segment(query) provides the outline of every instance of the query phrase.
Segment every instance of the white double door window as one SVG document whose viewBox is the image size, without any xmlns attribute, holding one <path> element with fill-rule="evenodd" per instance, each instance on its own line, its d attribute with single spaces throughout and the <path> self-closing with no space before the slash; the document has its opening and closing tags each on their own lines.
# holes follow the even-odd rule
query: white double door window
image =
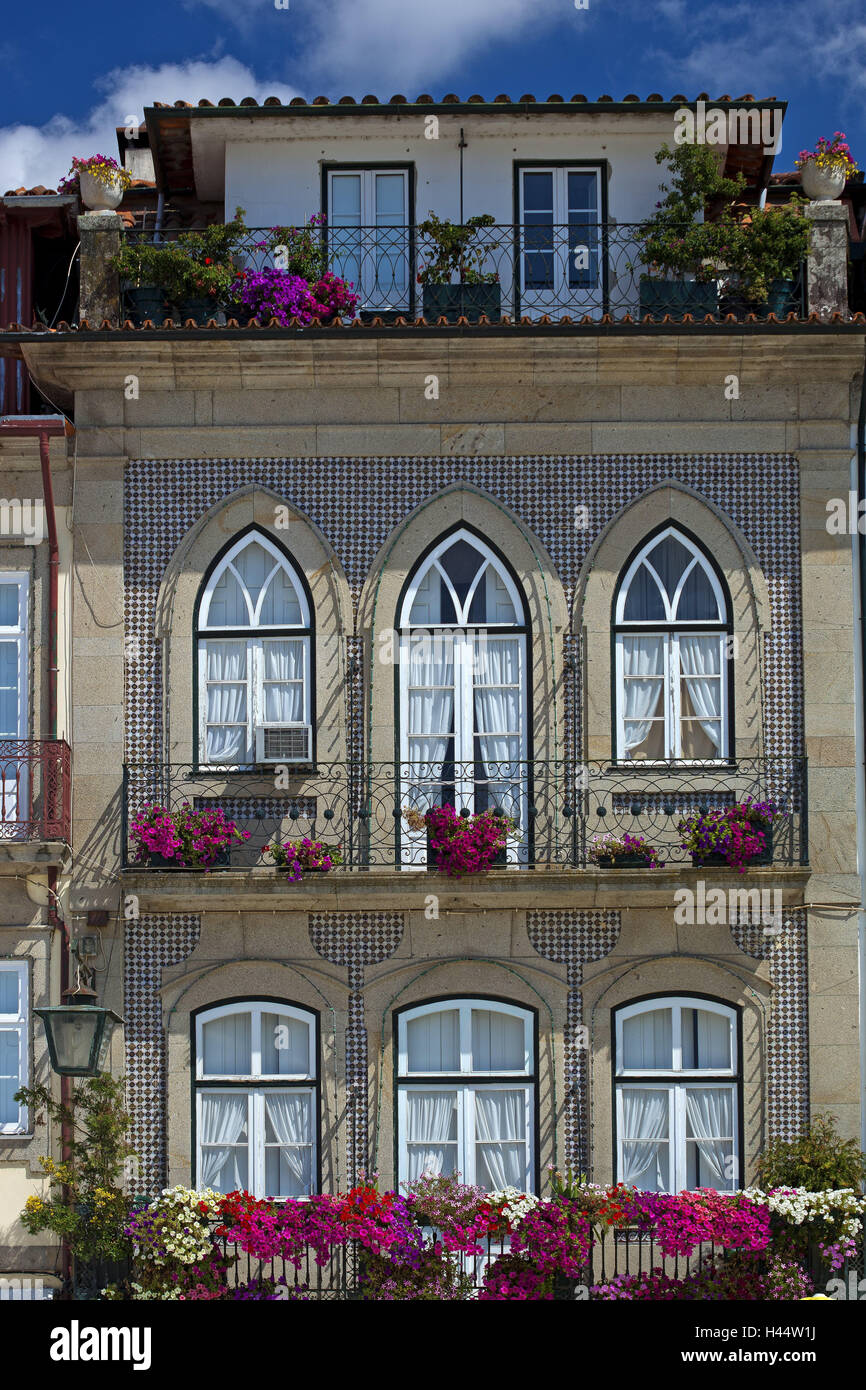
<svg viewBox="0 0 866 1390">
<path fill-rule="evenodd" d="M 440 543 L 423 563 L 409 588 L 401 613 L 400 659 L 402 804 L 422 812 L 447 803 L 470 814 L 496 808 L 521 826 L 521 839 L 510 839 L 507 854 L 510 862 L 523 862 L 527 858 L 526 634 L 512 630 L 523 624 L 523 605 L 513 581 L 496 556 L 475 534 L 461 531 Z M 425 867 L 427 838 L 420 832 L 405 831 L 401 862 L 407 867 Z"/>
<path fill-rule="evenodd" d="M 15 752 L 14 743 L 28 736 L 28 671 L 29 653 L 28 618 L 29 579 L 27 574 L 15 571 L 0 573 L 0 838 L 11 839 L 24 833 L 29 816 L 30 784 L 26 762 Z"/>
<path fill-rule="evenodd" d="M 600 171 L 596 168 L 550 166 L 523 168 L 519 170 L 520 272 L 520 307 L 523 314 L 542 313 L 554 308 L 580 310 L 581 314 L 601 313 L 603 309 L 603 272 L 600 231 Z"/>
<path fill-rule="evenodd" d="M 359 308 L 371 311 L 408 308 L 410 283 L 408 210 L 409 206 L 408 170 L 370 169 L 334 170 L 328 172 L 328 201 L 327 234 L 329 267 L 335 274 L 351 283 L 359 297 Z"/>
</svg>

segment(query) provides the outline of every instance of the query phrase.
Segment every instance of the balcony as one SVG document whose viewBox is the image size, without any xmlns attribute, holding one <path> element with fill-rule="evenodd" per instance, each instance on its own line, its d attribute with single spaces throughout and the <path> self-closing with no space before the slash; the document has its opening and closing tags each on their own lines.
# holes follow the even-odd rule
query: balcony
<svg viewBox="0 0 866 1390">
<path fill-rule="evenodd" d="M 64 849 L 70 843 L 71 815 L 71 749 L 64 740 L 0 739 L 0 867 L 9 860 L 16 865 L 60 863 Z"/>
<path fill-rule="evenodd" d="M 419 272 L 434 259 L 435 247 L 415 225 L 322 228 L 322 244 L 328 269 L 353 285 L 359 299 L 354 318 L 362 323 L 384 325 L 423 318 L 428 322 L 499 324 L 560 322 L 591 324 L 606 320 L 643 319 L 649 312 L 656 321 L 689 313 L 697 320 L 745 320 L 749 315 L 806 316 L 806 278 L 804 266 L 784 292 L 764 306 L 749 305 L 728 276 L 703 287 L 699 303 L 665 309 L 642 304 L 641 279 L 648 274 L 640 259 L 641 241 L 639 224 L 575 222 L 569 225 L 496 224 L 479 230 L 471 263 L 488 283 L 425 287 L 418 280 Z M 268 242 L 272 229 L 247 228 L 232 257 L 239 269 L 257 272 L 274 265 Z M 177 238 L 179 231 L 129 231 L 124 234 L 128 243 L 156 243 Z M 250 316 L 225 303 L 213 311 L 217 325 L 236 319 L 244 327 Z M 184 315 L 174 310 L 174 322 Z"/>
<path fill-rule="evenodd" d="M 516 887 L 526 869 L 560 877 L 564 872 L 590 869 L 600 874 L 590 854 L 592 837 L 604 833 L 640 835 L 656 847 L 665 870 L 608 871 L 648 879 L 677 876 L 692 863 L 677 826 L 680 818 L 749 799 L 773 802 L 778 809 L 769 855 L 761 861 L 775 869 L 804 869 L 808 862 L 806 759 L 770 756 L 722 763 L 618 765 L 609 761 L 512 762 L 488 765 L 381 763 L 336 763 L 293 773 L 287 788 L 284 769 L 214 770 L 189 764 L 135 764 L 124 768 L 123 866 L 150 874 L 161 871 L 178 879 L 201 875 L 201 870 L 138 861 L 128 830 L 137 813 L 154 802 L 173 813 L 187 804 L 195 811 L 219 809 L 250 837 L 233 845 L 228 862 L 213 865 L 213 877 L 239 870 L 276 880 L 278 872 L 262 854 L 267 844 L 305 837 L 341 848 L 342 863 L 330 873 L 309 875 L 314 887 L 352 875 L 355 884 L 369 876 L 399 872 L 404 881 L 434 866 L 424 832 L 411 829 L 406 812 L 450 801 L 465 816 L 494 806 L 510 817 L 518 830 L 494 867 L 498 882 L 513 875 Z"/>
</svg>

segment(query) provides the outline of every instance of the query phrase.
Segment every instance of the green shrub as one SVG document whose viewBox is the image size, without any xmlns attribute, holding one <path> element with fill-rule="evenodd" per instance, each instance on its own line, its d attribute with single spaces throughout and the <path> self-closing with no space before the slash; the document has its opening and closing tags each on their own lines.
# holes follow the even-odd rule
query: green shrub
<svg viewBox="0 0 866 1390">
<path fill-rule="evenodd" d="M 855 1139 L 842 1140 L 837 1131 L 835 1121 L 830 1114 L 817 1114 L 801 1134 L 792 1140 L 775 1139 L 769 1142 L 757 1163 L 757 1183 L 765 1190 L 780 1187 L 802 1188 L 812 1192 L 848 1188 L 858 1189 L 866 1180 L 866 1156 Z"/>
</svg>

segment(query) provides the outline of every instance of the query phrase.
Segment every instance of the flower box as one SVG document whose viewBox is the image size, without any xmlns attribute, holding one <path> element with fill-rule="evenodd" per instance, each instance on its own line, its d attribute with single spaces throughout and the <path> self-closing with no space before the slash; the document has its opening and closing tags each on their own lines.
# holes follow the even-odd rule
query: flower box
<svg viewBox="0 0 866 1390">
<path fill-rule="evenodd" d="M 443 317 L 449 323 L 456 324 L 459 317 L 464 317 L 471 323 L 477 323 L 482 315 L 497 323 L 501 318 L 501 286 L 497 283 L 483 284 L 427 284 L 423 286 L 423 317 L 434 322 Z"/>
<path fill-rule="evenodd" d="M 626 869 L 652 867 L 652 861 L 644 854 L 635 853 L 615 856 L 609 855 L 599 855 L 594 861 L 598 867 L 608 869 Z"/>
<path fill-rule="evenodd" d="M 763 851 L 747 860 L 745 867 L 765 866 L 773 864 L 773 827 L 769 825 L 759 826 L 764 836 L 764 847 Z M 736 867 L 731 865 L 726 855 L 721 852 L 713 852 L 703 855 L 692 853 L 691 857 L 694 867 L 711 866 Z"/>
<path fill-rule="evenodd" d="M 124 290 L 124 297 L 130 319 L 138 327 L 146 320 L 161 324 L 168 315 L 165 292 L 161 287 L 153 286 L 129 287 Z"/>
</svg>

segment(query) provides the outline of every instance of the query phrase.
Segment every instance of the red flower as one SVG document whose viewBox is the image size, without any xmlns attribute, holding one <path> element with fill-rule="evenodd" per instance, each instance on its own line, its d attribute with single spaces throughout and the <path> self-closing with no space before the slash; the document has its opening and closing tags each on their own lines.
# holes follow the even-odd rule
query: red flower
<svg viewBox="0 0 866 1390">
<path fill-rule="evenodd" d="M 204 260 L 205 265 L 209 265 L 213 263 L 211 258 L 205 258 L 205 262 Z"/>
</svg>

